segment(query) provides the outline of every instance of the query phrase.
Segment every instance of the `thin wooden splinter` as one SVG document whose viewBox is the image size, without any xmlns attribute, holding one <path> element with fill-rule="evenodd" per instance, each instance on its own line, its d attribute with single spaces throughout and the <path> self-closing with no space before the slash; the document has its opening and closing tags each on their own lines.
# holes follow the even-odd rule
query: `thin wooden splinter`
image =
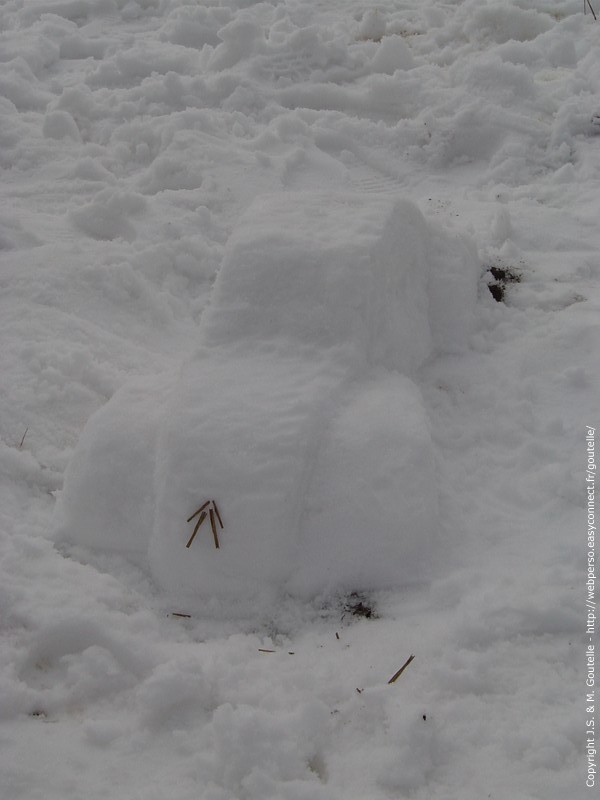
<svg viewBox="0 0 600 800">
<path fill-rule="evenodd" d="M 218 550 L 220 546 L 215 523 L 215 515 L 212 507 L 209 511 L 211 527 L 212 529 L 215 545 Z"/>
<path fill-rule="evenodd" d="M 213 508 L 218 520 L 221 529 L 224 529 L 224 527 L 218 507 L 215 501 L 213 499 Z"/>
<path fill-rule="evenodd" d="M 201 515 L 187 544 L 186 543 L 186 548 L 190 547 L 200 527 L 205 519 L 207 515 L 205 511 L 202 511 Z"/>
<path fill-rule="evenodd" d="M 190 518 L 188 518 L 187 522 L 189 522 L 195 517 L 199 514 L 209 505 L 210 501 L 206 501 Z"/>
<path fill-rule="evenodd" d="M 411 655 L 402 667 L 392 676 L 388 682 L 388 684 L 394 683 L 401 675 L 410 663 L 414 660 L 415 656 Z"/>
</svg>

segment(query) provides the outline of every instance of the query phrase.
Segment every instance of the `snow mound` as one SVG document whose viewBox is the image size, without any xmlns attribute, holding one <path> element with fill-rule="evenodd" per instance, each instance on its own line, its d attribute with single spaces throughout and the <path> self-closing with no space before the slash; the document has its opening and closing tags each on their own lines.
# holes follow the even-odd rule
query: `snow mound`
<svg viewBox="0 0 600 800">
<path fill-rule="evenodd" d="M 467 342 L 475 299 L 476 259 L 469 242 L 431 226 L 413 204 L 384 197 L 326 193 L 283 193 L 258 197 L 231 235 L 210 304 L 201 323 L 199 347 L 177 375 L 126 386 L 88 422 L 69 468 L 58 509 L 60 538 L 94 547 L 132 552 L 146 558 L 153 576 L 168 593 L 247 597 L 272 587 L 303 596 L 340 589 L 383 588 L 421 579 L 426 575 L 431 537 L 437 525 L 434 452 L 415 374 L 424 361 L 436 353 L 460 350 Z M 186 522 L 206 502 L 204 521 L 187 547 L 199 516 Z"/>
</svg>

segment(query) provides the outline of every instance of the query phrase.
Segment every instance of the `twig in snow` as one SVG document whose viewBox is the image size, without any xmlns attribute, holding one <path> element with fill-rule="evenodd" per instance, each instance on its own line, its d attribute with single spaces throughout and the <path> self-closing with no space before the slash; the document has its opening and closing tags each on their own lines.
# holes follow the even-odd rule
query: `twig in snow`
<svg viewBox="0 0 600 800">
<path fill-rule="evenodd" d="M 24 433 L 19 445 L 19 449 L 22 449 L 25 439 L 29 429 L 29 427 L 27 427 Z"/>
<path fill-rule="evenodd" d="M 388 684 L 392 684 L 400 677 L 403 672 L 414 659 L 415 657 L 414 655 L 410 655 L 408 659 L 400 669 L 389 679 Z"/>
<path fill-rule="evenodd" d="M 207 517 L 209 517 L 216 550 L 220 548 L 220 544 L 217 532 L 216 520 L 218 521 L 221 529 L 224 529 L 224 527 L 219 510 L 214 500 L 208 500 L 201 505 L 186 521 L 191 522 L 199 514 L 199 518 L 196 524 L 192 535 L 186 545 L 187 549 L 190 547 L 199 529 Z M 206 510 L 208 506 L 208 512 Z"/>
<path fill-rule="evenodd" d="M 265 653 L 276 653 L 277 651 L 272 649 L 258 648 L 258 652 Z M 288 651 L 288 655 L 295 655 L 295 651 Z"/>
<path fill-rule="evenodd" d="M 207 515 L 204 510 L 201 514 L 199 519 L 189 540 L 186 545 L 186 549 L 190 547 L 199 529 Z"/>
<path fill-rule="evenodd" d="M 213 508 L 219 523 L 221 529 L 224 529 L 224 527 L 218 507 L 215 500 L 212 501 Z"/>
<path fill-rule="evenodd" d="M 209 511 L 211 527 L 212 529 L 214 541 L 216 549 L 220 549 L 220 545 L 217 533 L 215 522 L 215 515 L 212 507 Z"/>
<path fill-rule="evenodd" d="M 189 522 L 193 519 L 205 509 L 210 503 L 210 501 L 206 501 L 194 514 L 187 519 L 187 522 Z"/>
<path fill-rule="evenodd" d="M 597 17 L 591 4 L 591 0 L 584 0 L 584 15 L 586 12 L 586 7 L 590 7 L 589 8 L 593 16 L 595 21 L 597 21 Z"/>
</svg>

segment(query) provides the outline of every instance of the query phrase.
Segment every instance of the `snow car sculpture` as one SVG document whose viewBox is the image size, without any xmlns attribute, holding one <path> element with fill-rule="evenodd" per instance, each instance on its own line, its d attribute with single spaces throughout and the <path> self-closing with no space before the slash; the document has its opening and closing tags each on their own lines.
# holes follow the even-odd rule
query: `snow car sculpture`
<svg viewBox="0 0 600 800">
<path fill-rule="evenodd" d="M 426 415 L 414 377 L 418 368 L 434 353 L 460 350 L 466 345 L 475 298 L 477 269 L 474 250 L 465 239 L 432 227 L 413 204 L 386 196 L 310 193 L 286 193 L 257 197 L 234 231 L 200 328 L 199 346 L 177 374 L 132 382 L 120 390 L 87 424 L 69 467 L 58 507 L 57 537 L 88 546 L 133 553 L 146 560 L 153 577 L 167 592 L 244 597 L 271 586 L 304 596 L 327 591 L 390 587 L 423 578 L 428 564 L 430 540 L 437 526 L 434 454 Z M 217 501 L 223 524 L 217 548 L 207 522 L 187 548 L 195 522 L 187 519 L 208 500 Z"/>
</svg>

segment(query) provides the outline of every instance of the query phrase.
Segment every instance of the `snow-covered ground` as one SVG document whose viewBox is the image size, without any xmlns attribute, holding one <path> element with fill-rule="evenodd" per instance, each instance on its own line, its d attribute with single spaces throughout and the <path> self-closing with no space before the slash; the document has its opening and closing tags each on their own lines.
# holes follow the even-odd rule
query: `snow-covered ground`
<svg viewBox="0 0 600 800">
<path fill-rule="evenodd" d="M 408 797 L 418 800 L 560 800 L 587 796 L 586 714 L 586 631 L 588 426 L 597 427 L 600 386 L 600 25 L 578 0 L 270 0 L 5 0 L 0 6 L 0 791 L 2 800 L 379 800 Z M 414 658 L 393 684 L 387 682 L 413 654 Z"/>
</svg>

